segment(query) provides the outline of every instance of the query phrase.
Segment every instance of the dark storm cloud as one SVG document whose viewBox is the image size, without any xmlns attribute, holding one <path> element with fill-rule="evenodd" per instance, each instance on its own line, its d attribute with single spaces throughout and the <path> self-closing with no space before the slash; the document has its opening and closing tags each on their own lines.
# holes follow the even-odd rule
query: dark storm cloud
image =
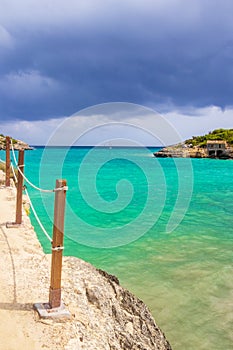
<svg viewBox="0 0 233 350">
<path fill-rule="evenodd" d="M 1 9 L 0 24 L 0 119 L 43 119 L 71 114 L 82 108 L 103 102 L 120 101 L 149 105 L 182 106 L 202 107 L 214 104 L 223 108 L 233 104 L 233 27 L 232 23 L 233 4 L 229 1 L 201 1 L 197 0 L 183 1 L 133 1 L 127 0 L 121 3 L 112 0 L 107 4 L 103 1 L 71 1 L 65 6 L 62 2 L 56 1 L 49 2 L 42 0 L 39 5 L 33 1 L 18 2 L 11 0 Z"/>
</svg>

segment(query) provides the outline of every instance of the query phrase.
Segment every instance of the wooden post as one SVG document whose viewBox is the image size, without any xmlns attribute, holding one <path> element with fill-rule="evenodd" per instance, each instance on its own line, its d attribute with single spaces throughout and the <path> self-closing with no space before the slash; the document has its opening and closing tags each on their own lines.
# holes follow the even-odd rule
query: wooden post
<svg viewBox="0 0 233 350">
<path fill-rule="evenodd" d="M 16 219 L 15 223 L 17 224 L 21 224 L 22 222 L 22 201 L 23 183 L 23 177 L 19 170 L 18 171 L 17 190 L 16 210 Z M 19 150 L 18 161 L 18 166 L 22 173 L 24 172 L 24 150 Z"/>
<path fill-rule="evenodd" d="M 50 287 L 49 296 L 49 304 L 51 308 L 56 308 L 61 306 L 61 284 L 62 262 L 63 247 L 64 233 L 64 218 L 65 210 L 66 190 L 59 190 L 55 192 L 54 217 L 53 233 L 52 252 L 51 275 Z M 56 180 L 56 189 L 62 188 L 62 187 L 66 186 L 66 180 Z"/>
<path fill-rule="evenodd" d="M 6 136 L 6 161 L 5 178 L 5 186 L 8 187 L 10 186 L 10 137 L 8 136 Z"/>
</svg>

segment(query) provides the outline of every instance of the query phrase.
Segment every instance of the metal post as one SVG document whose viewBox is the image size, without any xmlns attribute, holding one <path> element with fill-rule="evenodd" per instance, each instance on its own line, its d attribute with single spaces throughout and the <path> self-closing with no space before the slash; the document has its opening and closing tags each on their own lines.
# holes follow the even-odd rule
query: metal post
<svg viewBox="0 0 233 350">
<path fill-rule="evenodd" d="M 65 207 L 66 193 L 66 189 L 60 190 L 55 191 L 54 217 L 53 233 L 52 252 L 51 275 L 49 297 L 49 304 L 52 309 L 56 308 L 61 306 L 61 284 L 62 262 L 63 247 L 64 233 L 64 221 Z M 56 180 L 56 189 L 62 188 L 62 187 L 66 186 L 66 180 L 61 180 Z"/>
<path fill-rule="evenodd" d="M 18 171 L 17 192 L 16 209 L 16 219 L 15 223 L 17 224 L 21 224 L 22 222 L 22 201 L 23 183 L 23 177 L 19 170 Z M 24 170 L 24 150 L 19 150 L 18 161 L 18 168 L 20 169 L 23 174 Z"/>
<path fill-rule="evenodd" d="M 8 187 L 10 186 L 10 137 L 8 136 L 7 135 L 5 140 L 6 142 L 6 161 L 5 178 L 5 186 Z"/>
</svg>

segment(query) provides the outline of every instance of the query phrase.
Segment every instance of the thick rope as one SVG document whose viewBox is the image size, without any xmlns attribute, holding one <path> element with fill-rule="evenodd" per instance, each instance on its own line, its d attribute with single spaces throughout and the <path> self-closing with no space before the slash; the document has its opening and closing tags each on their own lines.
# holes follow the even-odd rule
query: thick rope
<svg viewBox="0 0 233 350">
<path fill-rule="evenodd" d="M 13 144 L 11 139 L 11 144 L 12 152 L 15 164 L 18 170 L 23 177 L 26 182 L 32 187 L 37 190 L 41 192 L 50 193 L 62 190 L 68 190 L 68 187 L 66 186 L 60 188 L 56 188 L 51 190 L 43 189 L 40 188 L 35 185 L 29 180 L 28 179 L 21 170 L 19 166 L 18 167 L 17 162 L 15 154 Z"/>
<path fill-rule="evenodd" d="M 28 192 L 26 188 L 25 187 L 25 192 L 28 198 L 30 205 L 30 206 L 37 221 L 43 232 L 49 241 L 52 242 L 52 239 L 51 238 L 45 229 L 39 218 L 33 205 L 30 197 Z M 17 179 L 14 169 L 13 165 L 11 162 L 11 166 L 14 178 L 17 183 Z"/>
<path fill-rule="evenodd" d="M 43 232 L 49 241 L 52 242 L 52 239 L 47 232 L 40 220 L 33 205 L 28 192 L 26 188 L 25 187 L 25 192 L 28 198 L 30 205 L 30 206 L 37 221 Z"/>
<path fill-rule="evenodd" d="M 16 184 L 18 182 L 17 177 L 15 173 L 14 167 L 12 163 L 11 162 L 11 167 L 14 178 Z"/>
<path fill-rule="evenodd" d="M 19 166 L 18 167 L 17 162 L 13 146 L 12 139 L 11 141 L 11 145 L 14 161 L 18 170 L 28 184 L 32 187 L 42 192 L 53 192 L 63 190 L 68 190 L 68 186 L 64 186 L 60 188 L 56 188 L 52 190 L 45 190 L 40 188 L 36 186 L 32 183 L 27 178 L 21 170 Z M 37 221 L 43 232 L 49 241 L 52 243 L 53 241 L 52 239 L 47 232 L 40 220 L 33 205 L 30 197 L 28 192 L 26 188 L 25 187 L 25 192 L 28 198 L 30 205 L 30 206 Z M 16 182 L 17 182 L 17 178 L 14 169 L 12 162 L 11 165 L 14 177 Z M 62 250 L 65 248 L 63 247 L 55 247 L 51 249 L 54 250 Z"/>
<path fill-rule="evenodd" d="M 57 251 L 64 250 L 64 247 L 63 246 L 59 247 L 61 246 L 52 248 L 52 251 Z"/>
</svg>

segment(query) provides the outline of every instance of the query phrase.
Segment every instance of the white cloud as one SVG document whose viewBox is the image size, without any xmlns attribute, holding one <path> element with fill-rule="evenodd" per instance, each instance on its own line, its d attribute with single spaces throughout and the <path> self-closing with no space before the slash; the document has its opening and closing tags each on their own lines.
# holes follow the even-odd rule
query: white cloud
<svg viewBox="0 0 233 350">
<path fill-rule="evenodd" d="M 150 113 L 142 117 L 138 116 L 126 118 L 123 120 L 115 119 L 115 125 L 113 116 L 109 117 L 103 114 L 94 115 L 90 117 L 80 114 L 76 119 L 71 119 L 67 127 L 61 127 L 59 131 L 57 129 L 67 118 L 50 119 L 43 121 L 24 121 L 1 123 L 1 133 L 9 135 L 16 138 L 22 139 L 32 145 L 42 145 L 47 143 L 54 132 L 58 132 L 58 138 L 62 142 L 73 137 L 71 132 L 78 130 L 80 135 L 87 130 L 87 134 L 80 139 L 80 145 L 90 145 L 97 144 L 103 139 L 120 138 L 138 140 L 143 145 L 159 145 L 155 139 L 165 139 L 166 127 L 169 132 L 174 129 L 174 133 L 167 136 L 167 144 L 173 144 L 179 135 L 182 141 L 195 135 L 201 135 L 217 128 L 233 128 L 233 109 L 227 109 L 224 111 L 217 107 L 213 106 L 207 108 L 192 110 L 192 115 L 174 111 L 162 115 L 160 121 L 165 120 L 161 131 L 156 124 L 155 120 L 157 113 Z M 127 123 L 131 125 L 124 129 L 123 123 Z M 110 125 L 100 128 L 98 126 L 104 124 Z M 147 132 L 151 130 L 152 136 Z M 74 137 L 79 135 L 74 133 Z"/>
<path fill-rule="evenodd" d="M 1 123 L 1 131 L 4 135 L 8 135 L 14 138 L 23 140 L 31 145 L 43 145 L 47 143 L 50 136 L 56 128 L 63 120 L 63 118 L 58 119 L 51 119 L 43 121 L 22 121 L 24 120 L 16 121 L 12 121 L 4 123 Z"/>
<path fill-rule="evenodd" d="M 230 108 L 223 110 L 221 108 L 214 106 L 210 106 L 205 108 L 195 109 L 192 110 L 192 115 L 178 112 L 179 111 L 168 112 L 170 113 L 165 114 L 165 118 L 178 130 L 184 140 L 192 136 L 201 135 L 218 128 L 233 128 L 233 108 Z"/>
</svg>

